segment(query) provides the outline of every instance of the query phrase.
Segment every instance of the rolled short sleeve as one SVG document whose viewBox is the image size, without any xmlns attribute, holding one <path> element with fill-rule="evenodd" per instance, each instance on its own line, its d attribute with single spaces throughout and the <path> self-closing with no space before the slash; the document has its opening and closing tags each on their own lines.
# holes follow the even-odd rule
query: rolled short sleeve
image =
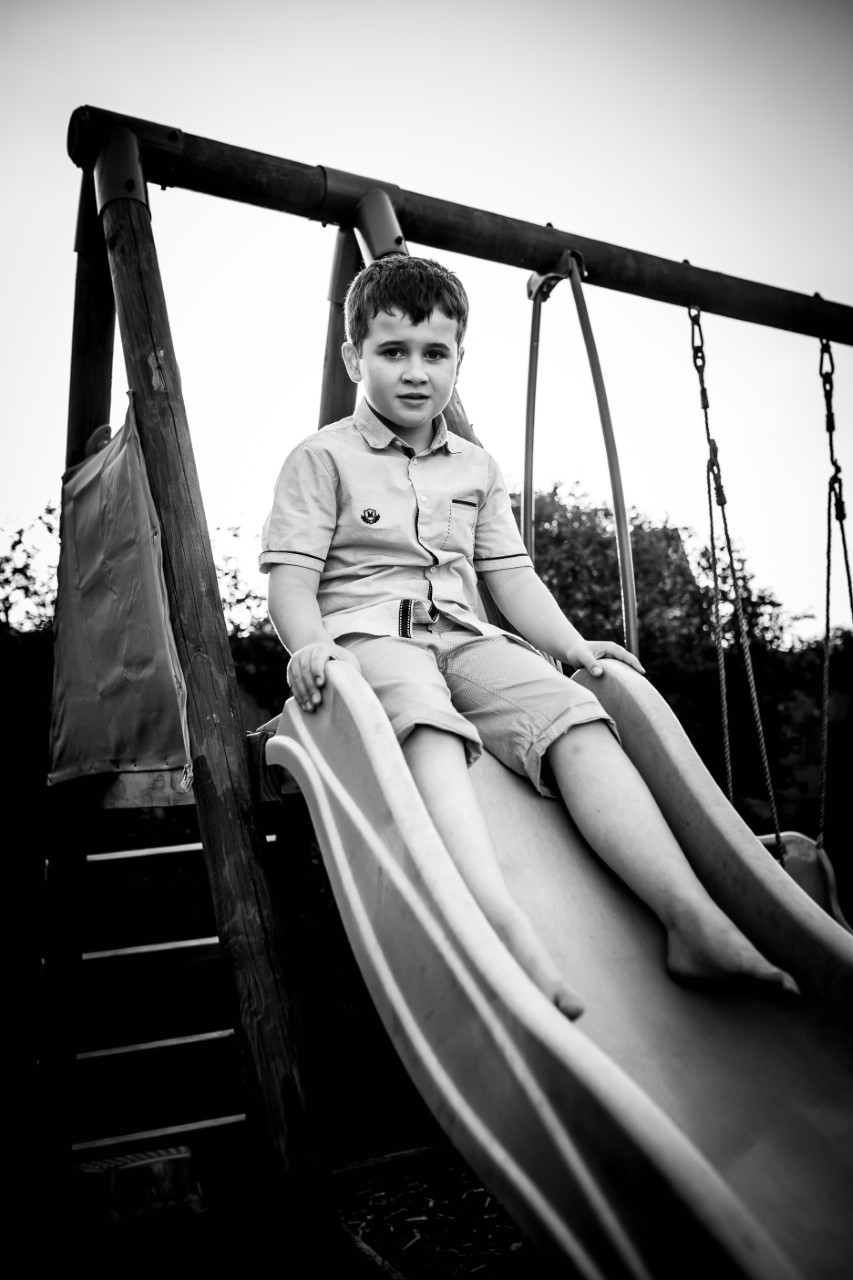
<svg viewBox="0 0 853 1280">
<path fill-rule="evenodd" d="M 489 455 L 489 465 L 486 494 L 477 519 L 474 550 L 474 567 L 476 571 L 486 573 L 497 570 L 521 567 L 533 567 L 514 517 L 508 492 L 502 475 L 495 461 Z"/>
<path fill-rule="evenodd" d="M 311 440 L 301 442 L 287 458 L 277 480 L 272 507 L 263 528 L 259 567 L 262 572 L 268 572 L 274 564 L 287 564 L 323 571 L 337 520 L 337 485 L 334 465 Z"/>
</svg>

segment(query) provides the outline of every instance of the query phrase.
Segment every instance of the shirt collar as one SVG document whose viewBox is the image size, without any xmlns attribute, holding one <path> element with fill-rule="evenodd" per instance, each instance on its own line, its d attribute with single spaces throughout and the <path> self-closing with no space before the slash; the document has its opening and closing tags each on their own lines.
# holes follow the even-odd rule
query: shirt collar
<svg viewBox="0 0 853 1280">
<path fill-rule="evenodd" d="M 353 417 L 353 422 L 371 448 L 382 449 L 391 445 L 396 440 L 402 440 L 385 423 L 380 420 L 363 397 L 356 408 Z M 444 415 L 440 413 L 437 418 L 437 426 L 429 452 L 435 452 L 444 447 L 451 453 L 460 453 L 460 445 L 458 439 L 448 431 Z"/>
</svg>

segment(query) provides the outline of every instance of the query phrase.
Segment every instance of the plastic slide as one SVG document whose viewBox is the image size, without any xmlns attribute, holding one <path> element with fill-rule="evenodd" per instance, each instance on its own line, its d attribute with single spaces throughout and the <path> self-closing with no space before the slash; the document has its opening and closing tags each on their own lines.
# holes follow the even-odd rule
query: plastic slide
<svg viewBox="0 0 853 1280">
<path fill-rule="evenodd" d="M 594 688 L 618 723 L 623 742 L 657 796 L 700 878 L 763 952 L 795 975 L 806 997 L 782 1006 L 765 999 L 699 994 L 673 983 L 663 968 L 663 931 L 653 915 L 593 856 L 559 804 L 545 800 L 488 755 L 474 766 L 473 778 L 509 885 L 588 1008 L 578 1023 L 569 1023 L 532 984 L 491 929 L 456 871 L 417 794 L 392 730 L 371 690 L 349 664 L 331 663 L 322 709 L 307 717 L 289 700 L 266 758 L 294 774 L 307 800 L 348 937 L 384 1024 L 414 1081 L 451 1139 L 529 1234 L 566 1274 L 604 1280 L 734 1276 L 765 1280 L 847 1280 L 853 1271 L 853 936 L 815 904 L 773 859 L 728 805 L 665 704 L 648 683 L 626 667 L 611 663 Z"/>
</svg>

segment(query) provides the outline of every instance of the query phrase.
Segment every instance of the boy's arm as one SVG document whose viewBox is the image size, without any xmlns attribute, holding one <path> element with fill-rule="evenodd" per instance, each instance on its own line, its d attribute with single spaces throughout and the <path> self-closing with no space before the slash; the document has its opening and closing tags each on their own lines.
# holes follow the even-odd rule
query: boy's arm
<svg viewBox="0 0 853 1280">
<path fill-rule="evenodd" d="M 292 656 L 287 671 L 287 678 L 296 700 L 304 711 L 310 712 L 321 703 L 326 663 L 332 659 L 346 660 L 358 669 L 359 665 L 354 655 L 334 643 L 325 629 L 317 599 L 317 591 L 320 579 L 319 571 L 286 564 L 274 564 L 269 570 L 268 603 L 270 616 L 277 633 Z"/>
<path fill-rule="evenodd" d="M 486 575 L 489 589 L 498 607 L 511 624 L 535 647 L 576 668 L 586 668 L 595 677 L 604 673 L 598 659 L 610 657 L 623 661 L 641 673 L 645 671 L 636 657 L 619 644 L 607 641 L 586 641 L 564 614 L 551 593 L 533 569 L 527 566 L 489 572 Z"/>
</svg>

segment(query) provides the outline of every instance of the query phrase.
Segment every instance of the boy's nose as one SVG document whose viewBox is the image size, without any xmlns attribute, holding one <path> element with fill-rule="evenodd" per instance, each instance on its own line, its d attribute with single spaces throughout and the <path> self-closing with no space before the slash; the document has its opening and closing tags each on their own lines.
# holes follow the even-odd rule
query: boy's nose
<svg viewBox="0 0 853 1280">
<path fill-rule="evenodd" d="M 425 367 L 421 361 L 416 359 L 408 361 L 403 373 L 404 380 L 408 382 L 422 382 L 427 380 L 427 376 Z"/>
</svg>

